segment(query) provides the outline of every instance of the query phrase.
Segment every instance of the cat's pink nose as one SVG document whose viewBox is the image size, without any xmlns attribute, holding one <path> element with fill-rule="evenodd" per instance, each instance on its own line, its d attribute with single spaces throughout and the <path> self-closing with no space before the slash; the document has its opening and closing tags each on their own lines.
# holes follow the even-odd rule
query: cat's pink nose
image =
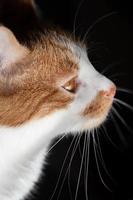
<svg viewBox="0 0 133 200">
<path fill-rule="evenodd" d="M 103 95 L 106 97 L 114 97 L 116 93 L 116 87 L 117 86 L 113 85 L 108 89 L 109 90 L 103 91 Z"/>
</svg>

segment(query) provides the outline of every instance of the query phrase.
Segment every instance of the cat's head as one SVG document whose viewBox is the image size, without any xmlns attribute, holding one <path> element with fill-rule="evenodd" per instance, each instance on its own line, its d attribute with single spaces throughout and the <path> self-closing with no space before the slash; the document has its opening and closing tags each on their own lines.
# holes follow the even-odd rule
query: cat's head
<svg viewBox="0 0 133 200">
<path fill-rule="evenodd" d="M 99 126 L 106 118 L 112 105 L 113 99 L 116 89 L 115 85 L 108 79 L 95 70 L 88 58 L 86 49 L 81 43 L 75 42 L 68 36 L 63 33 L 59 33 L 55 31 L 50 31 L 41 36 L 38 42 L 34 43 L 31 49 L 21 45 L 10 30 L 2 26 L 0 28 L 0 125 L 11 126 L 17 126 L 25 124 L 31 121 L 35 121 L 41 119 L 50 119 L 47 123 L 54 121 L 54 126 L 63 127 L 62 131 L 77 131 L 95 128 Z M 48 124 L 48 126 L 52 126 L 52 124 Z"/>
</svg>

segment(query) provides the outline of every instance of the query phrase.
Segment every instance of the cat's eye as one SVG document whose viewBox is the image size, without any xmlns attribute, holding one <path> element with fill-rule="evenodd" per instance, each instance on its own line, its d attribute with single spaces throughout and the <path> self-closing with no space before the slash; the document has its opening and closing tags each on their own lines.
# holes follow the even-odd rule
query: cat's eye
<svg viewBox="0 0 133 200">
<path fill-rule="evenodd" d="M 79 84 L 77 80 L 77 77 L 75 77 L 73 78 L 66 83 L 65 84 L 64 86 L 63 84 L 63 88 L 67 91 L 71 93 L 75 93 L 77 91 Z"/>
</svg>

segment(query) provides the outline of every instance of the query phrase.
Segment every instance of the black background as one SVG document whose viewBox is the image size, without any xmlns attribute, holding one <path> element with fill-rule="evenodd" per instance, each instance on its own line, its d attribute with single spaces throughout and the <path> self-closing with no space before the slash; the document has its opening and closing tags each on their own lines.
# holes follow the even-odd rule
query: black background
<svg viewBox="0 0 133 200">
<path fill-rule="evenodd" d="M 86 32 L 91 25 L 94 25 L 90 32 L 87 35 L 86 40 L 89 48 L 88 53 L 89 58 L 97 70 L 101 71 L 106 68 L 108 70 L 105 74 L 115 82 L 117 86 L 133 90 L 133 37 L 132 6 L 130 1 L 106 0 L 57 0 L 53 1 L 48 0 L 42 1 L 37 1 L 43 11 L 44 20 L 45 19 L 56 25 L 60 25 L 63 29 L 68 30 L 73 34 L 74 32 L 74 20 L 76 29 L 75 34 L 83 39 Z M 103 133 L 100 129 L 99 137 L 104 161 L 107 169 L 113 179 L 113 182 L 109 177 L 98 159 L 102 179 L 111 190 L 110 192 L 102 182 L 99 175 L 96 163 L 92 139 L 91 136 L 90 153 L 88 169 L 89 169 L 87 191 L 89 200 L 133 200 L 133 132 L 128 130 L 114 114 L 116 122 L 120 128 L 120 132 L 115 126 L 111 118 L 105 124 L 108 135 L 117 147 L 113 146 L 106 136 Z M 74 136 L 69 136 L 57 145 L 54 148 L 47 158 L 47 164 L 44 168 L 44 176 L 42 176 L 37 188 L 38 189 L 33 199 L 41 200 L 42 199 L 49 200 L 54 191 L 65 156 L 72 140 Z M 71 196 L 68 185 L 68 178 L 67 176 L 63 185 L 63 180 L 71 157 L 72 149 L 71 149 L 63 170 L 56 192 L 52 199 L 67 200 L 75 200 L 75 194 L 82 155 L 84 137 L 83 133 L 79 147 L 76 152 L 71 165 L 70 179 L 69 180 L 71 191 Z M 120 109 L 117 105 L 117 109 L 128 125 L 132 128 L 133 118 L 133 113 L 121 105 Z M 77 200 L 87 200 L 85 196 L 84 171 L 84 164 L 80 181 Z M 120 92 L 117 92 L 116 97 L 132 105 L 133 105 L 133 95 Z M 104 18 L 97 23 L 93 24 L 101 17 Z M 109 17 L 105 17 L 108 13 Z M 59 191 L 60 193 L 59 198 L 58 198 Z"/>
</svg>

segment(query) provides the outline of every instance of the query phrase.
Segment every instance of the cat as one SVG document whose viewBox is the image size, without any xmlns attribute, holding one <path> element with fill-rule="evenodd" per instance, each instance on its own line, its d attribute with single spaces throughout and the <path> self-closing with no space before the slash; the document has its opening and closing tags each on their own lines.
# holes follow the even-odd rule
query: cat
<svg viewBox="0 0 133 200">
<path fill-rule="evenodd" d="M 38 180 L 41 174 L 43 163 L 47 155 L 48 147 L 53 138 L 64 133 L 81 134 L 85 130 L 90 131 L 100 126 L 106 119 L 111 108 L 116 91 L 116 87 L 114 83 L 104 76 L 95 70 L 88 58 L 85 44 L 77 40 L 72 39 L 70 35 L 62 31 L 54 29 L 46 29 L 42 31 L 34 32 L 34 26 L 32 35 L 36 33 L 34 41 L 29 35 L 30 41 L 24 42 L 25 35 L 20 43 L 19 38 L 19 31 L 14 33 L 12 26 L 11 29 L 5 21 L 0 27 L 0 199 L 5 200 L 23 200 L 33 191 Z M 35 25 L 42 23 L 38 16 L 36 6 L 32 0 L 17 0 L 15 5 L 22 5 L 32 10 L 32 15 L 36 21 Z M 23 32 L 28 33 L 26 27 Z M 28 34 L 32 32 L 32 27 Z"/>
</svg>

